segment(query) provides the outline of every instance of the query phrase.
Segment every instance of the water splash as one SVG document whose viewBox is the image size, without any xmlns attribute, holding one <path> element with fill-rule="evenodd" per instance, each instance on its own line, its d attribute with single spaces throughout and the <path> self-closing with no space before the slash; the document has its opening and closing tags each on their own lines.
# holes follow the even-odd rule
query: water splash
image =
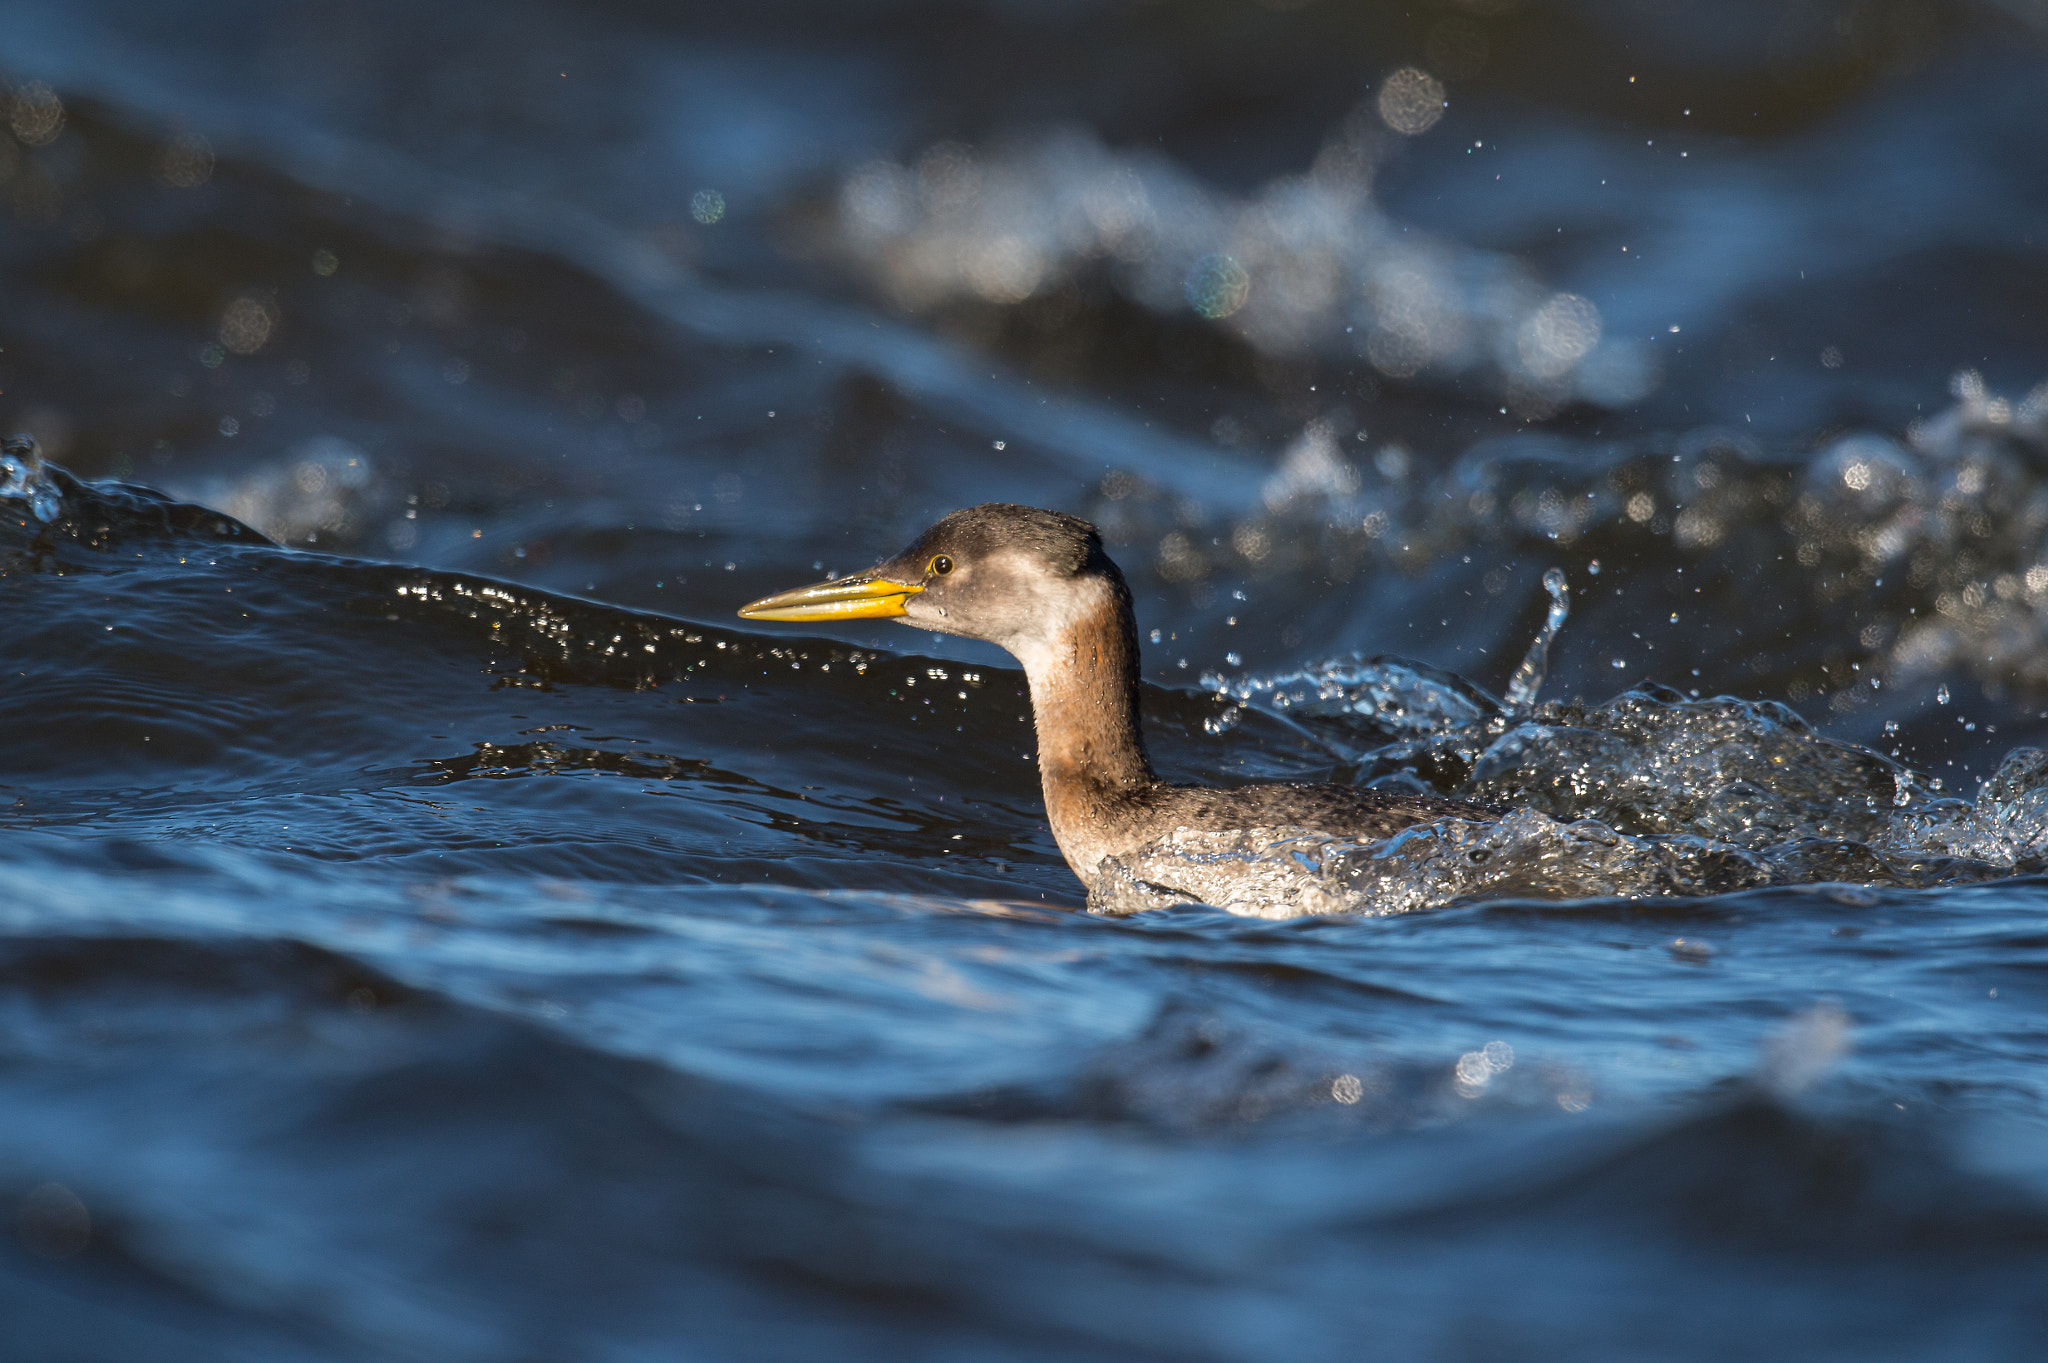
<svg viewBox="0 0 2048 1363">
<path fill-rule="evenodd" d="M 1348 761 L 1360 761 L 1392 737 L 1426 742 L 1451 731 L 1468 739 L 1465 767 L 1505 728 L 1505 721 L 1525 715 L 1533 708 L 1546 674 L 1549 650 L 1569 614 L 1568 585 L 1562 569 L 1551 568 L 1541 580 L 1552 601 L 1545 621 L 1514 674 L 1503 702 L 1456 674 L 1395 657 L 1355 655 L 1310 663 L 1300 669 L 1268 675 L 1203 673 L 1201 685 L 1237 703 L 1228 710 L 1203 722 L 1208 733 L 1221 734 L 1236 728 L 1248 706 L 1280 713 L 1312 729 L 1332 753 Z"/>
<path fill-rule="evenodd" d="M 1833 883 L 1920 887 L 1989 879 L 2038 868 L 2048 856 L 2048 752 L 2017 749 L 1972 801 L 1941 797 L 1921 775 L 1876 751 L 1823 736 L 1785 705 L 1723 697 L 1695 700 L 1655 685 L 1640 686 L 1599 705 L 1541 703 L 1518 715 L 1494 711 L 1462 721 L 1442 714 L 1425 734 L 1426 694 L 1402 695 L 1396 673 L 1361 667 L 1350 692 L 1325 668 L 1321 693 L 1296 701 L 1285 687 L 1244 680 L 1234 688 L 1250 702 L 1285 711 L 1350 761 L 1359 780 L 1461 795 L 1514 809 L 1502 819 L 1446 819 L 1376 842 L 1301 827 L 1182 832 L 1102 866 L 1091 883 L 1090 908 L 1117 915 L 1194 900 L 1244 916 L 1277 918 L 1316 914 L 1387 915 L 1480 898 L 1635 898 L 1703 896 L 1771 885 Z M 1400 715 L 1413 725 L 1360 754 L 1361 716 Z"/>
<path fill-rule="evenodd" d="M 1190 528 L 1180 491 L 1130 475 L 1112 477 L 1084 512 L 1118 543 L 1159 542 L 1170 534 L 1217 547 L 1176 566 L 1192 588 L 1217 588 L 1232 574 L 1307 587 L 1336 569 L 1360 581 L 1377 573 L 1428 574 L 1468 556 L 1504 565 L 1483 589 L 1510 591 L 1507 564 L 1550 560 L 1562 550 L 1610 560 L 1633 619 L 1657 627 L 1657 667 L 1700 666 L 1706 676 L 1732 660 L 1791 703 L 1823 702 L 1830 717 L 1870 711 L 1907 684 L 1953 685 L 1967 676 L 2034 694 L 2048 694 L 2048 500 L 2040 470 L 2048 467 L 2048 382 L 2009 397 L 1993 397 L 1976 376 L 1963 376 L 1954 405 L 1913 424 L 1903 435 L 1852 431 L 1802 459 L 1787 458 L 1738 430 L 1710 426 L 1591 449 L 1540 432 L 1483 442 L 1433 473 L 1426 461 L 1378 460 L 1351 453 L 1343 440 L 1319 478 L 1276 482 L 1276 496 Z M 1753 582 L 1769 564 L 1769 641 L 1736 632 L 1759 602 L 1729 600 L 1706 612 L 1699 589 L 1717 581 Z M 1351 428 L 1324 413 L 1307 423 L 1342 435 Z M 1304 427 L 1299 448 L 1321 448 Z"/>
<path fill-rule="evenodd" d="M 1504 699 L 1506 709 L 1513 714 L 1525 714 L 1533 708 L 1547 672 L 1549 650 L 1569 614 L 1568 581 L 1562 569 L 1554 567 L 1545 572 L 1542 583 L 1551 600 L 1545 622 L 1511 678 Z"/>
<path fill-rule="evenodd" d="M 1265 709 L 1311 727 L 1324 744 L 1346 758 L 1356 758 L 1396 737 L 1421 738 L 1450 729 L 1463 730 L 1482 723 L 1497 710 L 1491 696 L 1454 674 L 1397 658 L 1356 656 L 1320 661 L 1285 673 L 1231 677 L 1206 672 L 1200 680 L 1205 687 L 1238 703 L 1230 711 L 1205 725 L 1212 734 L 1233 729 L 1248 705 Z"/>
<path fill-rule="evenodd" d="M 1899 812 L 1873 842 L 1880 848 L 1924 852 L 1982 861 L 2013 869 L 2031 868 L 2048 858 L 2048 752 L 2024 746 L 2008 753 L 1991 779 L 1969 801 L 1954 798 L 1922 800 Z"/>
<path fill-rule="evenodd" d="M 296 444 L 280 459 L 257 464 L 230 477 L 206 479 L 178 489 L 195 501 L 219 509 L 280 543 L 321 546 L 333 552 L 365 547 L 403 552 L 417 544 L 419 522 L 398 516 L 398 490 L 366 450 L 340 437 L 325 433 Z"/>
<path fill-rule="evenodd" d="M 55 484 L 50 477 L 40 447 L 32 436 L 20 434 L 0 442 L 0 499 L 23 504 L 33 519 L 46 524 L 55 520 L 62 510 L 62 499 Z"/>
<path fill-rule="evenodd" d="M 1089 908 L 1098 913 L 1123 914 L 1196 900 L 1241 916 L 1279 918 L 1324 914 L 1388 916 L 1473 898 L 1528 897 L 1545 898 L 1699 896 L 1762 886 L 1781 879 L 1764 857 L 1705 838 L 1648 838 L 1623 834 L 1591 818 L 1568 822 L 1525 808 L 1497 821 L 1448 819 L 1410 829 L 1380 843 L 1341 838 L 1307 829 L 1251 829 L 1217 833 L 1180 832 L 1126 859 L 1109 859 L 1090 890 Z"/>
</svg>

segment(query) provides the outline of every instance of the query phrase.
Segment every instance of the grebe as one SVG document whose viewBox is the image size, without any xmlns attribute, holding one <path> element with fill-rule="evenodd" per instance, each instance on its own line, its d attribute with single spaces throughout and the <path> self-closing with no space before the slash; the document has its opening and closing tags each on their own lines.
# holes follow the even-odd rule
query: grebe
<svg viewBox="0 0 2048 1363">
<path fill-rule="evenodd" d="M 1498 811 L 1447 799 L 1324 784 L 1269 783 L 1228 789 L 1170 785 L 1155 775 L 1140 732 L 1139 648 L 1130 591 L 1092 524 L 1070 515 L 1017 505 L 986 504 L 952 513 L 931 527 L 907 550 L 869 571 L 755 600 L 737 613 L 746 619 L 788 621 L 899 618 L 907 625 L 992 642 L 1017 657 L 1028 680 L 1038 742 L 1042 786 L 1050 827 L 1069 866 L 1092 889 L 1107 857 L 1126 858 L 1180 830 L 1211 832 L 1285 826 L 1362 839 L 1382 839 L 1415 824 L 1446 817 L 1493 819 Z"/>
</svg>

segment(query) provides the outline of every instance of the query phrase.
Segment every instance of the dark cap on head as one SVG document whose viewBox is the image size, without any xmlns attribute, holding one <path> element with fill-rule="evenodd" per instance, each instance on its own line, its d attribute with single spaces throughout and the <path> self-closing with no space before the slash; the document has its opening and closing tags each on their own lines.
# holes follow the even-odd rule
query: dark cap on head
<svg viewBox="0 0 2048 1363">
<path fill-rule="evenodd" d="M 1101 538 L 1094 525 L 1075 516 L 1023 505 L 991 503 L 954 511 L 926 530 L 912 546 L 881 567 L 885 572 L 907 564 L 921 570 L 934 554 L 945 553 L 964 559 L 982 559 L 998 552 L 1022 552 L 1055 571 L 1069 576 L 1105 559 Z"/>
</svg>

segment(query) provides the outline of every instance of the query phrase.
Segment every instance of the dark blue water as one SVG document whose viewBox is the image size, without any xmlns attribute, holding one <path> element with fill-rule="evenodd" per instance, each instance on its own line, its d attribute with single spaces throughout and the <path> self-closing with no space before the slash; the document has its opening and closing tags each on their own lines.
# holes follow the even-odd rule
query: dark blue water
<svg viewBox="0 0 2048 1363">
<path fill-rule="evenodd" d="M 11 1359 L 2036 1359 L 2048 1345 L 2048 714 L 2048 105 L 2039 7 L 2011 3 L 1261 5 L 150 5 L 0 3 L 0 426 L 24 433 L 0 468 L 0 1357 Z M 1043 823 L 1022 675 L 995 649 L 878 624 L 822 638 L 733 619 L 745 600 L 876 561 L 953 507 L 1001 499 L 1094 519 L 1137 593 L 1153 754 L 1173 780 L 1334 779 L 1479 795 L 1519 811 L 1502 826 L 1325 858 L 1323 917 L 1268 896 L 1092 916 Z M 1508 695 L 1556 566 L 1571 608 L 1537 697 Z"/>
</svg>

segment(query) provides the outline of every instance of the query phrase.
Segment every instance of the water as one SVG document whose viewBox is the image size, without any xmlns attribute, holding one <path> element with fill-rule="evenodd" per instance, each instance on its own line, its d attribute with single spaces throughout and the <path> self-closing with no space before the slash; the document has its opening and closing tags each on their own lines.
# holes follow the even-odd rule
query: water
<svg viewBox="0 0 2048 1363">
<path fill-rule="evenodd" d="M 0 462 L 0 1356 L 23 1359 L 1056 1358 L 1604 1358 L 2035 1359 L 2048 1349 L 2043 848 L 2048 846 L 2048 330 L 2043 330 L 2042 17 L 2028 4 L 1299 6 L 1113 7 L 184 6 L 0 5 L 0 427 L 32 433 Z M 1173 780 L 1331 779 L 1463 794 L 1513 811 L 1361 848 L 1287 830 L 1158 851 L 1091 915 L 1042 822 L 1022 675 L 996 650 L 877 623 L 820 636 L 740 627 L 737 604 L 890 554 L 942 512 L 988 499 L 1055 506 L 1096 520 L 1137 593 L 1154 758 Z M 1223 866 L 1197 905 L 1173 879 Z"/>
</svg>

